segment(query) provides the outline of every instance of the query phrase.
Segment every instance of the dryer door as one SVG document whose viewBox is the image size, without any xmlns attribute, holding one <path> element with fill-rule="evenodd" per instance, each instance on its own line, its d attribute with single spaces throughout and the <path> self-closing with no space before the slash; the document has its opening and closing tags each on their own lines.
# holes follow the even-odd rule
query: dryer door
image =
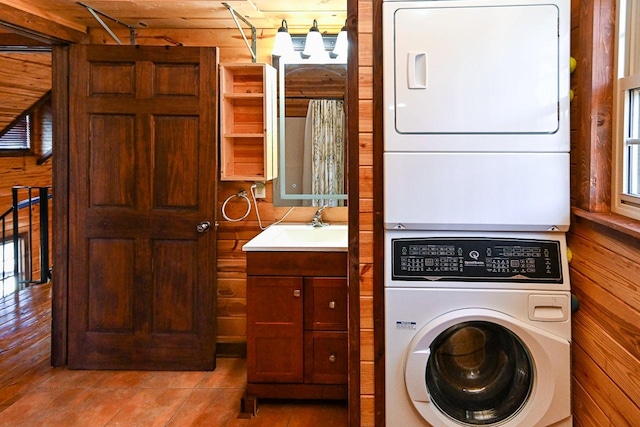
<svg viewBox="0 0 640 427">
<path fill-rule="evenodd" d="M 568 416 L 559 414 L 550 414 L 549 408 L 552 403 L 548 396 L 553 396 L 558 388 L 549 355 L 568 354 L 568 342 L 500 313 L 482 309 L 467 309 L 445 314 L 426 325 L 416 336 L 410 345 L 405 366 L 405 380 L 408 392 L 415 407 L 426 420 L 434 425 L 468 425 L 479 426 L 494 425 L 510 421 L 517 425 L 537 425 L 548 416 Z"/>
<path fill-rule="evenodd" d="M 518 1 L 513 4 L 473 0 L 463 2 L 427 1 L 383 2 L 385 151 L 544 151 L 569 150 L 568 128 L 561 121 L 568 121 L 569 96 L 568 77 L 569 15 L 568 2 L 560 1 L 559 6 L 543 0 Z"/>
</svg>

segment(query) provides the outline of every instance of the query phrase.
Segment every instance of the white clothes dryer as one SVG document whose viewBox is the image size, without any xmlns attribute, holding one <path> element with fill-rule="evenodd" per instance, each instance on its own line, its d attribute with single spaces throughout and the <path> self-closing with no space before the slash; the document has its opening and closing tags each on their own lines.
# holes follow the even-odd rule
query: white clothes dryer
<svg viewBox="0 0 640 427">
<path fill-rule="evenodd" d="M 386 376 L 385 395 L 386 425 L 391 427 L 460 426 L 542 427 L 572 425 L 570 384 L 571 306 L 564 234 L 555 233 L 513 233 L 411 232 L 408 239 L 406 231 L 387 231 L 386 242 L 385 321 L 385 350 Z"/>
<path fill-rule="evenodd" d="M 384 179 L 384 226 L 388 229 L 539 231 L 568 231 L 570 219 L 570 99 L 570 76 L 571 0 L 466 0 L 446 1 L 382 0 Z"/>
</svg>

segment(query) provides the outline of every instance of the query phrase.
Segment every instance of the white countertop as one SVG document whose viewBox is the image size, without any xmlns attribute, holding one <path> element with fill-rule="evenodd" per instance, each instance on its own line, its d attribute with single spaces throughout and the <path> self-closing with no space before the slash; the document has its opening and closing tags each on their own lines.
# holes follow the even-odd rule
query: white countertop
<svg viewBox="0 0 640 427">
<path fill-rule="evenodd" d="M 303 224 L 285 223 L 271 226 L 246 243 L 242 248 L 243 251 L 280 251 L 345 252 L 348 250 L 348 226 L 343 224 L 330 224 L 320 227 L 314 227 L 309 224 Z"/>
</svg>

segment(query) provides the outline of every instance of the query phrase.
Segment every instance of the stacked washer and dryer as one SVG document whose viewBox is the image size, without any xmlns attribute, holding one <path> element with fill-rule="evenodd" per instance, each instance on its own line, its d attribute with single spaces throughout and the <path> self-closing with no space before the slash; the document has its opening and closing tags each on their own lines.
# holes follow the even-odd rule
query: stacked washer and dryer
<svg viewBox="0 0 640 427">
<path fill-rule="evenodd" d="M 570 0 L 435 0 L 405 1 L 383 0 L 385 297 L 386 425 L 391 427 L 454 426 L 571 426 L 570 370 L 571 302 L 565 233 L 569 226 L 569 76 Z"/>
</svg>

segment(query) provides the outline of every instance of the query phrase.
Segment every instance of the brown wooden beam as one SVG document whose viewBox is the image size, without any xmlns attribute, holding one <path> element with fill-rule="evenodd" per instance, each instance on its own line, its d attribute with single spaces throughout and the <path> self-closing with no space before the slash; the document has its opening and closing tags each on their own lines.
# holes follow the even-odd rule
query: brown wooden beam
<svg viewBox="0 0 640 427">
<path fill-rule="evenodd" d="M 615 0 L 596 0 L 592 2 L 581 1 L 579 6 L 578 57 L 576 100 L 578 104 L 577 131 L 577 149 L 575 154 L 577 166 L 576 177 L 578 194 L 574 195 L 577 206 L 582 209 L 593 212 L 606 212 L 610 210 L 611 182 L 611 152 L 613 116 L 613 86 L 615 19 Z"/>
<path fill-rule="evenodd" d="M 24 34 L 31 35 L 39 39 L 47 39 L 52 43 L 81 43 L 88 40 L 88 31 L 86 27 L 80 24 L 73 22 L 31 5 L 19 0 L 0 0 L 0 25 L 9 29 L 18 31 Z"/>
</svg>

